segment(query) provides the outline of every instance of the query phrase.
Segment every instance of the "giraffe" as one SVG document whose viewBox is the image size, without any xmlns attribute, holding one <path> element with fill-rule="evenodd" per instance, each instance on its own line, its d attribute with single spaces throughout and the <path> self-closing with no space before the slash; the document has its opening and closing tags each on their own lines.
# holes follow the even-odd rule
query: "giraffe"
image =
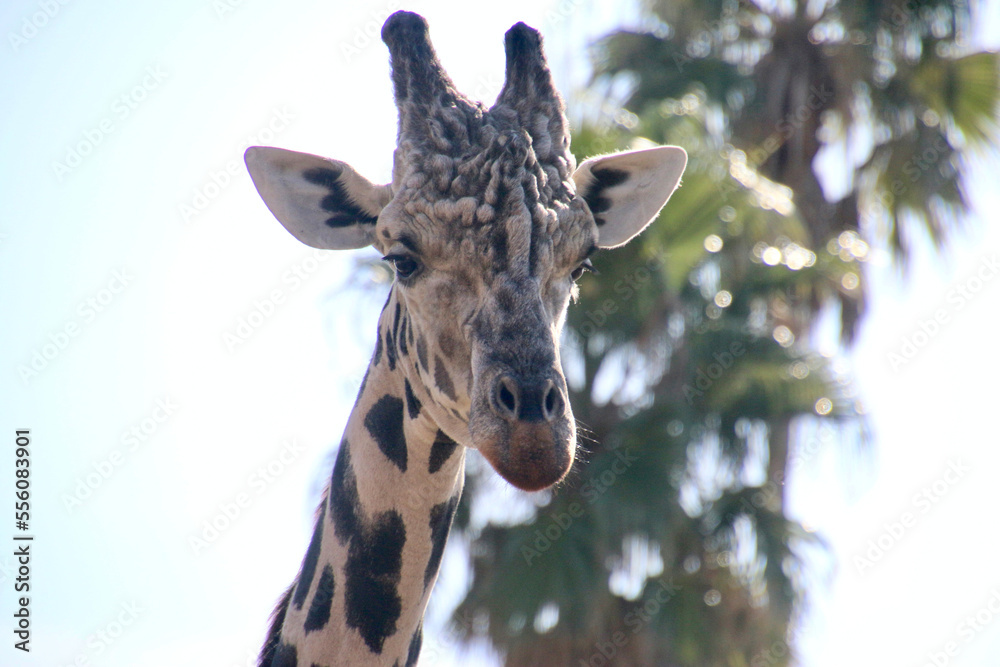
<svg viewBox="0 0 1000 667">
<path fill-rule="evenodd" d="M 682 148 L 665 146 L 590 158 L 577 166 L 569 148 L 568 123 L 544 57 L 540 33 L 520 22 L 505 33 L 506 75 L 503 88 L 492 108 L 458 93 L 433 51 L 425 19 L 402 10 L 387 18 L 380 35 L 390 51 L 391 75 L 399 117 L 391 183 L 375 185 L 344 162 L 272 147 L 250 147 L 244 156 L 251 178 L 269 210 L 296 239 L 318 249 L 352 249 L 373 246 L 394 269 L 394 281 L 379 318 L 376 347 L 347 424 L 299 574 L 278 604 L 259 661 L 260 667 L 371 665 L 399 667 L 416 664 L 421 649 L 423 613 L 435 580 L 463 485 L 466 449 L 477 449 L 506 482 L 526 492 L 548 488 L 565 477 L 575 458 L 576 429 L 560 364 L 559 340 L 569 302 L 595 250 L 620 246 L 642 231 L 657 215 L 679 183 L 687 158 Z"/>
</svg>

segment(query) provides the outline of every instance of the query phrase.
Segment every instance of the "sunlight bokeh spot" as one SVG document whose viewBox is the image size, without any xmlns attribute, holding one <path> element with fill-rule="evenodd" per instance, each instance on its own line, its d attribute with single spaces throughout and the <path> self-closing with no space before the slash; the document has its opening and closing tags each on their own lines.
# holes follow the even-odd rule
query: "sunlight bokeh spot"
<svg viewBox="0 0 1000 667">
<path fill-rule="evenodd" d="M 844 231 L 835 240 L 831 240 L 828 246 L 828 250 L 831 254 L 838 255 L 842 261 L 848 262 L 853 261 L 865 261 L 868 257 L 870 249 L 869 245 L 856 232 L 850 231 Z"/>
<path fill-rule="evenodd" d="M 772 246 L 768 246 L 763 252 L 761 258 L 766 265 L 773 266 L 777 265 L 781 260 L 781 250 Z"/>
<path fill-rule="evenodd" d="M 782 250 L 783 260 L 789 269 L 797 271 L 805 267 L 811 266 L 815 263 L 816 257 L 812 251 L 795 243 L 788 243 Z"/>
<path fill-rule="evenodd" d="M 696 555 L 691 554 L 685 558 L 682 565 L 684 570 L 689 574 L 693 574 L 699 570 L 701 566 L 700 558 Z"/>
<path fill-rule="evenodd" d="M 773 339 L 783 347 L 789 347 L 794 343 L 795 337 L 792 331 L 786 325 L 780 325 L 775 327 L 772 333 Z"/>
<path fill-rule="evenodd" d="M 534 620 L 533 627 L 538 634 L 544 634 L 548 632 L 557 625 L 559 618 L 559 606 L 553 602 L 546 602 L 538 611 Z"/>
</svg>

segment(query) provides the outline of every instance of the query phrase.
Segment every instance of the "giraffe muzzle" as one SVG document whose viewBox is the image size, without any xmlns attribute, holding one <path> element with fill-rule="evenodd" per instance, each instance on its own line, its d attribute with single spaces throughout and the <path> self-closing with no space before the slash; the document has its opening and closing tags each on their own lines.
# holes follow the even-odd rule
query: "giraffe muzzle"
<svg viewBox="0 0 1000 667">
<path fill-rule="evenodd" d="M 536 491 L 547 488 L 560 481 L 569 471 L 575 455 L 575 426 L 566 396 L 562 376 L 523 378 L 512 372 L 501 372 L 485 384 L 470 421 L 470 429 L 474 445 L 504 479 L 521 490 Z"/>
</svg>

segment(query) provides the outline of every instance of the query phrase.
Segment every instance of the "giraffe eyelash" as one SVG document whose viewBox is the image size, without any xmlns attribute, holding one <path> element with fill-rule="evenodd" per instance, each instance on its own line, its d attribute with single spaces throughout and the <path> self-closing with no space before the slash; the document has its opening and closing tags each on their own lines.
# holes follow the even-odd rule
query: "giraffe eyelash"
<svg viewBox="0 0 1000 667">
<path fill-rule="evenodd" d="M 586 271 L 595 275 L 599 275 L 598 270 L 593 265 L 589 259 L 585 259 L 570 275 L 571 278 L 575 283 Z"/>
<path fill-rule="evenodd" d="M 411 256 L 403 254 L 390 254 L 382 257 L 382 260 L 390 263 L 393 267 L 397 278 L 401 280 L 406 280 L 419 270 L 420 266 L 418 261 Z"/>
</svg>

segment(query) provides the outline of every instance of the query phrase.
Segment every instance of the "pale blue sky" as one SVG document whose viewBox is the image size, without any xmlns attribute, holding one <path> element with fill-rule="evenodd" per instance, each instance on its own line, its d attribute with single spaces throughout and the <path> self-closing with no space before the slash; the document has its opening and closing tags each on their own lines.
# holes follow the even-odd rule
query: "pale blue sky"
<svg viewBox="0 0 1000 667">
<path fill-rule="evenodd" d="M 377 31 L 398 2 L 334 3 L 199 0 L 156 5 L 98 0 L 61 3 L 7 2 L 1 8 L 0 202 L 0 307 L 6 314 L 0 337 L 0 435 L 28 426 L 33 434 L 34 632 L 30 657 L 0 645 L 0 664 L 52 667 L 85 658 L 103 666 L 244 665 L 258 649 L 273 602 L 295 574 L 308 538 L 310 518 L 371 348 L 379 300 L 337 294 L 352 264 L 348 254 L 315 254 L 291 238 L 263 207 L 240 163 L 245 146 L 264 143 L 346 159 L 373 180 L 388 180 L 395 130 L 386 52 Z M 817 597 L 817 613 L 801 638 L 805 666 L 921 664 L 955 638 L 962 646 L 949 665 L 994 665 L 1000 653 L 1000 617 L 966 642 L 958 626 L 1000 587 L 994 534 L 967 534 L 974 513 L 992 504 L 997 468 L 995 334 L 1000 280 L 989 281 L 961 310 L 948 295 L 1000 252 L 1000 235 L 987 224 L 1000 208 L 993 164 L 975 192 L 980 214 L 941 260 L 921 246 L 905 286 L 886 263 L 872 262 L 873 296 L 870 316 L 850 361 L 873 414 L 877 464 L 858 490 L 844 484 L 844 460 L 823 451 L 793 481 L 794 510 L 829 539 L 841 561 L 838 578 Z M 460 88 L 491 102 L 503 78 L 503 31 L 520 19 L 543 30 L 555 72 L 570 99 L 586 74 L 584 45 L 616 23 L 622 12 L 584 2 L 516 1 L 495 4 L 486 15 L 464 4 L 426 0 L 405 5 L 428 16 L 437 51 Z M 920 512 L 912 496 L 946 474 L 952 459 L 971 467 L 871 568 L 859 573 L 853 559 L 906 511 Z M 887 356 L 941 307 L 950 319 L 907 365 L 893 370 Z M 10 557 L 0 555 L 1 630 L 11 625 Z M 422 665 L 448 664 L 449 649 L 431 621 Z M 191 537 L 206 539 L 203 523 L 245 504 L 221 535 L 195 549 Z M 12 455 L 0 457 L 0 493 L 8 493 Z M 448 574 L 440 587 L 453 597 L 461 579 Z M 99 635 L 128 620 L 121 634 L 107 644 Z M 445 560 L 447 572 L 463 571 L 460 559 Z M 997 26 L 995 11 L 979 25 Z M 45 25 L 24 34 L 26 21 Z M 566 18 L 547 12 L 561 4 Z M 37 376 L 21 372 L 35 361 Z"/>
</svg>

